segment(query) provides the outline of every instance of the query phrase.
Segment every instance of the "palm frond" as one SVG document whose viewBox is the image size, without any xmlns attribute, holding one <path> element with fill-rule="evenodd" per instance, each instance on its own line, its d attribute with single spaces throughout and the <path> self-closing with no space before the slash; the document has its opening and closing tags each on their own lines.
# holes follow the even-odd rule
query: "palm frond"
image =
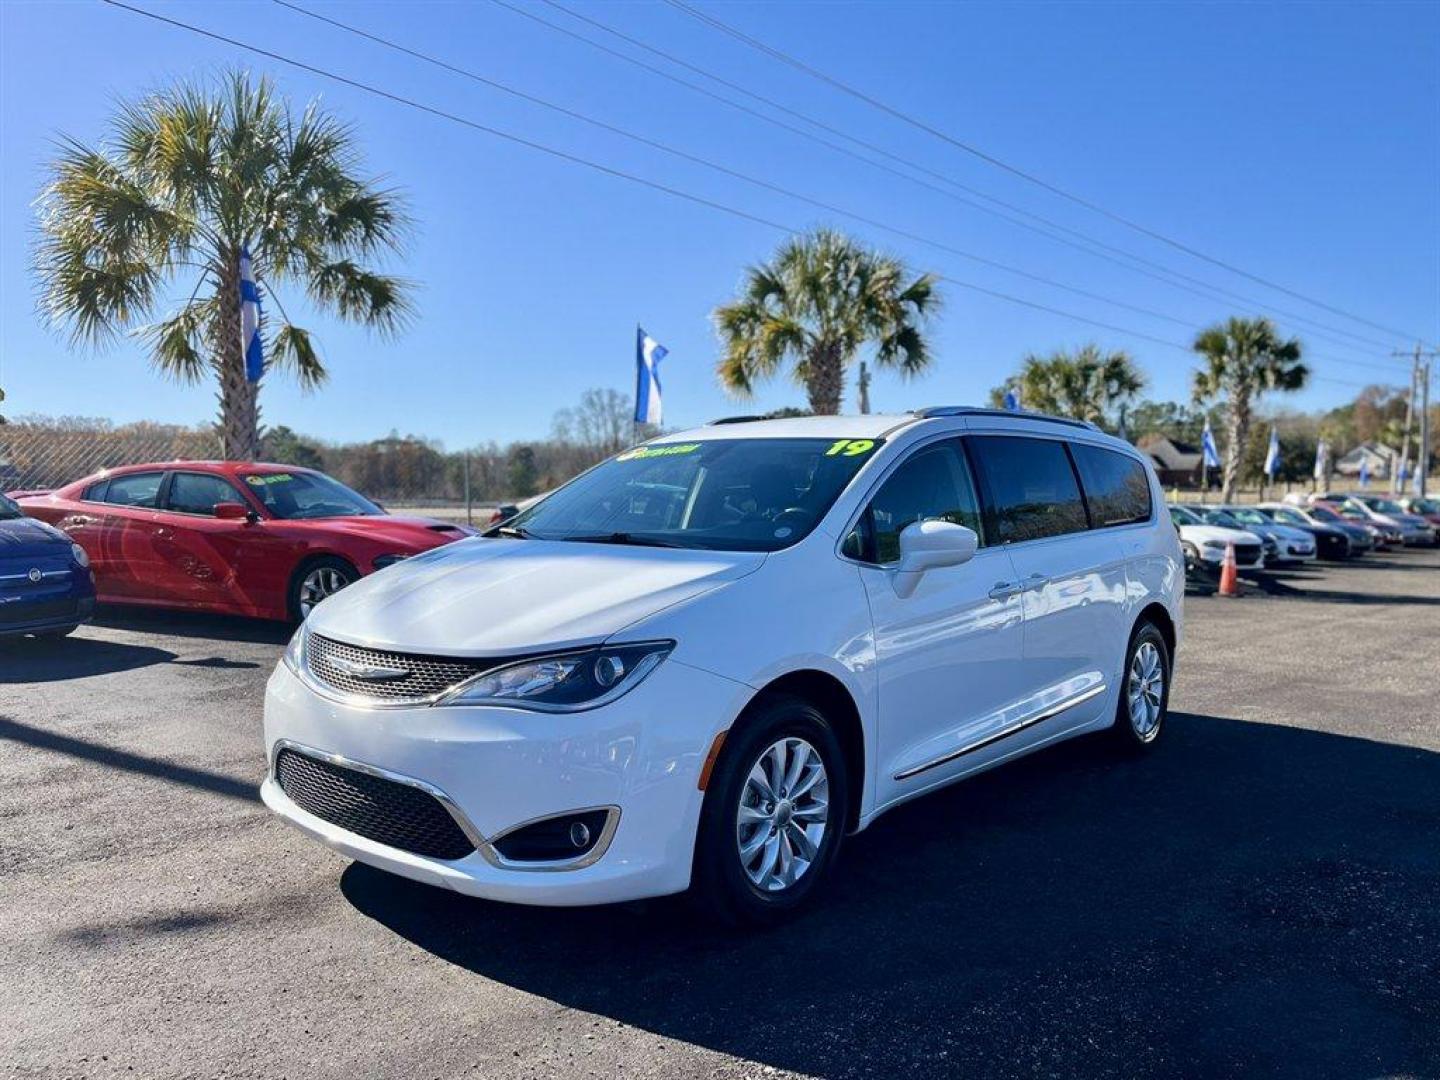
<svg viewBox="0 0 1440 1080">
<path fill-rule="evenodd" d="M 347 259 L 342 259 L 314 267 L 308 274 L 309 295 L 318 305 L 335 310 L 340 316 L 388 335 L 400 332 L 414 313 L 408 296 L 412 286 L 402 279 L 370 271 Z"/>
<path fill-rule="evenodd" d="M 191 302 L 167 319 L 135 329 L 134 334 L 149 345 L 152 364 L 164 374 L 181 382 L 192 383 L 200 381 L 209 369 L 207 341 L 218 307 L 213 299 Z"/>
<path fill-rule="evenodd" d="M 287 322 L 281 325 L 272 338 L 267 353 L 269 366 L 274 369 L 290 372 L 305 391 L 313 390 L 324 384 L 328 378 L 328 373 L 316 349 L 310 332 Z"/>
</svg>

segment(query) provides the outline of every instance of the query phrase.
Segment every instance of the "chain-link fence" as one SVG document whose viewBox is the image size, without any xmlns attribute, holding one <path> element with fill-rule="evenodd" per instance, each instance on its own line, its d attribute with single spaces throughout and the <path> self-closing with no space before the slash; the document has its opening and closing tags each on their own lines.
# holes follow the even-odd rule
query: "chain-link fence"
<svg viewBox="0 0 1440 1080">
<path fill-rule="evenodd" d="M 491 444 L 450 452 L 437 442 L 416 436 L 393 435 L 365 442 L 333 443 L 306 438 L 282 426 L 265 432 L 261 456 L 267 461 L 322 470 L 394 512 L 411 512 L 484 524 L 496 506 L 509 505 L 554 487 L 622 447 L 557 438 L 499 446 Z M 36 492 L 57 488 L 105 469 L 136 464 L 213 459 L 220 457 L 220 440 L 212 429 L 145 423 L 115 425 L 103 420 L 20 419 L 0 425 L 0 492 Z"/>
</svg>

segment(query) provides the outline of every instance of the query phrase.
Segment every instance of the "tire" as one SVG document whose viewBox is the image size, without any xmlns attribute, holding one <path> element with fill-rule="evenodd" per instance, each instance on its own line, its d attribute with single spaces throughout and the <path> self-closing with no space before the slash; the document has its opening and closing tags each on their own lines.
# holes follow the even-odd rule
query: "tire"
<svg viewBox="0 0 1440 1080">
<path fill-rule="evenodd" d="M 358 580 L 360 575 L 356 568 L 346 560 L 330 556 L 324 556 L 308 560 L 301 564 L 292 576 L 287 603 L 291 621 L 299 622 L 322 600 Z"/>
<path fill-rule="evenodd" d="M 1123 680 L 1114 724 L 1111 730 L 1115 740 L 1123 750 L 1133 753 L 1148 752 L 1160 741 L 1168 714 L 1168 703 L 1171 683 L 1172 661 L 1166 639 L 1154 623 L 1147 621 L 1137 624 L 1127 647 Z M 1132 698 L 1136 693 L 1137 680 L 1144 680 L 1148 685 L 1139 689 L 1140 700 L 1132 706 Z"/>
<path fill-rule="evenodd" d="M 802 910 L 820 889 L 837 856 L 847 823 L 851 786 L 839 741 L 825 716 L 809 702 L 789 696 L 773 696 L 755 704 L 730 732 L 709 781 L 698 831 L 690 895 L 706 915 L 733 927 L 775 925 Z M 789 767 L 800 761 L 798 777 L 790 771 L 788 795 L 803 788 L 801 796 L 764 801 L 761 793 L 774 775 L 776 746 L 784 746 Z M 757 843 L 749 859 L 741 849 Z M 824 772 L 818 779 L 813 771 L 817 762 Z M 818 819 L 820 803 L 824 802 L 823 823 Z M 765 873 L 773 849 L 773 870 Z"/>
</svg>

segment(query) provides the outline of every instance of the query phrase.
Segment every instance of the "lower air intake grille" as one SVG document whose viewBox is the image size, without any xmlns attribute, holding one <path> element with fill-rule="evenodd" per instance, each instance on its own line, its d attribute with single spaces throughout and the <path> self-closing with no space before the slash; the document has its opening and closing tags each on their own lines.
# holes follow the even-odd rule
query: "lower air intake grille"
<svg viewBox="0 0 1440 1080">
<path fill-rule="evenodd" d="M 1262 554 L 1262 549 L 1260 545 L 1245 543 L 1235 545 L 1237 564 L 1247 566 L 1260 561 Z"/>
<path fill-rule="evenodd" d="M 445 860 L 456 860 L 470 855 L 476 848 L 437 798 L 415 787 L 305 755 L 287 748 L 280 751 L 275 768 L 277 782 L 286 795 L 304 810 L 343 829 L 382 844 L 419 855 Z"/>
</svg>

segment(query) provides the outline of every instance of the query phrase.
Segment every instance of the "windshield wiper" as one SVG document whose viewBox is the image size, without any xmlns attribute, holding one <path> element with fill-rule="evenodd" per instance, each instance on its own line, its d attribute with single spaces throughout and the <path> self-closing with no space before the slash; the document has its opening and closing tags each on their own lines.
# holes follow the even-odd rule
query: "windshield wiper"
<svg viewBox="0 0 1440 1080">
<path fill-rule="evenodd" d="M 689 545 L 657 537 L 625 532 L 614 532 L 606 534 L 571 535 L 554 538 L 570 542 L 584 542 L 668 548 L 687 548 Z"/>
<path fill-rule="evenodd" d="M 502 537 L 521 539 L 531 539 L 536 537 L 522 526 L 502 525 L 494 529 L 494 535 Z"/>
</svg>

